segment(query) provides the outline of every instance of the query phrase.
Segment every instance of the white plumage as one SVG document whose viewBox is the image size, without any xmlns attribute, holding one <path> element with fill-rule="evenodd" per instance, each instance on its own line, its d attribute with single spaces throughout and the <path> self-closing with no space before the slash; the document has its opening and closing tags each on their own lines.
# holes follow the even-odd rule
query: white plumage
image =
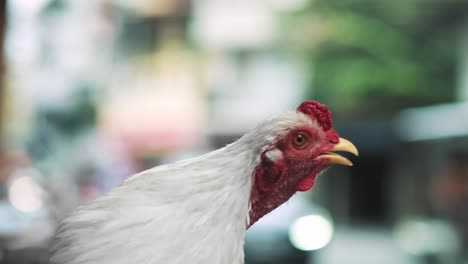
<svg viewBox="0 0 468 264">
<path fill-rule="evenodd" d="M 243 263 L 243 253 L 244 235 L 248 222 L 253 171 L 260 159 L 260 153 L 275 143 L 277 139 L 295 127 L 304 126 L 318 126 L 315 121 L 302 113 L 290 112 L 268 120 L 260 124 L 252 131 L 230 145 L 197 158 L 154 168 L 138 174 L 128 179 L 120 186 L 93 202 L 79 208 L 68 218 L 64 220 L 56 235 L 51 262 L 58 264 L 104 264 L 153 263 L 176 264 Z M 271 158 L 278 158 L 282 153 L 270 153 Z"/>
</svg>

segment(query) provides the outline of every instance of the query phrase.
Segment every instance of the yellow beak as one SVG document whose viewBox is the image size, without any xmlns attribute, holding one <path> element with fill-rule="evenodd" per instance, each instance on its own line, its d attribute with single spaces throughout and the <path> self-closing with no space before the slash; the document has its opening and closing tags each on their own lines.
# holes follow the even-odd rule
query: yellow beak
<svg viewBox="0 0 468 264">
<path fill-rule="evenodd" d="M 348 166 L 352 166 L 353 165 L 351 161 L 344 157 L 336 153 L 333 152 L 337 151 L 348 152 L 353 154 L 357 156 L 359 155 L 357 148 L 349 141 L 343 138 L 340 138 L 338 143 L 330 151 L 320 155 L 319 158 L 321 159 L 326 158 L 330 163 Z"/>
</svg>

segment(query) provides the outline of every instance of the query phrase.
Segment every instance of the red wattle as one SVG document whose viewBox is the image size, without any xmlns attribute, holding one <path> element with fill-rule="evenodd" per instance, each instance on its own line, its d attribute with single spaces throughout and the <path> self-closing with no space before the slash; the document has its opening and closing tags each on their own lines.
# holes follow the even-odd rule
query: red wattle
<svg viewBox="0 0 468 264">
<path fill-rule="evenodd" d="M 315 177 L 306 177 L 300 181 L 296 184 L 296 190 L 299 191 L 306 191 L 310 190 L 313 186 L 315 181 Z"/>
</svg>

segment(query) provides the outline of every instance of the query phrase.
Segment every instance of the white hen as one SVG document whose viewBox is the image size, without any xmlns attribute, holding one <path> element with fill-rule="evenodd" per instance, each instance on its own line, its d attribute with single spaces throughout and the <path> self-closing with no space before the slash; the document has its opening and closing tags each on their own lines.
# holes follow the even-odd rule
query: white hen
<svg viewBox="0 0 468 264">
<path fill-rule="evenodd" d="M 157 167 L 132 176 L 121 185 L 95 201 L 79 208 L 68 218 L 63 221 L 57 233 L 51 258 L 53 264 L 106 264 L 153 263 L 176 264 L 243 263 L 244 234 L 247 228 L 260 218 L 287 200 L 297 191 L 304 191 L 311 188 L 318 173 L 332 164 L 352 165 L 347 159 L 330 151 L 334 150 L 351 152 L 357 155 L 357 150 L 350 142 L 340 138 L 331 127 L 331 114 L 325 106 L 313 101 L 306 101 L 298 107 L 297 111 L 284 114 L 265 121 L 236 142 L 197 158 Z"/>
</svg>

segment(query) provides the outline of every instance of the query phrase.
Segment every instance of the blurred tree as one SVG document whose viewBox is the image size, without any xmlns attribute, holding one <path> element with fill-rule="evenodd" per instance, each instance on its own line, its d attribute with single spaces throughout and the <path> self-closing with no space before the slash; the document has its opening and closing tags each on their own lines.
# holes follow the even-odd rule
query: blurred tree
<svg viewBox="0 0 468 264">
<path fill-rule="evenodd" d="M 392 1 L 358 0 L 316 0 L 311 2 L 307 9 L 285 16 L 286 42 L 295 45 L 301 54 L 305 52 L 308 65 L 307 70 L 310 75 L 308 97 L 320 100 L 330 105 L 337 113 L 338 117 L 352 116 L 369 117 L 376 115 L 390 115 L 401 108 L 453 101 L 455 97 L 455 86 L 458 40 L 458 30 L 468 16 L 468 1 L 448 0 L 415 0 L 411 1 L 401 0 Z"/>
</svg>

